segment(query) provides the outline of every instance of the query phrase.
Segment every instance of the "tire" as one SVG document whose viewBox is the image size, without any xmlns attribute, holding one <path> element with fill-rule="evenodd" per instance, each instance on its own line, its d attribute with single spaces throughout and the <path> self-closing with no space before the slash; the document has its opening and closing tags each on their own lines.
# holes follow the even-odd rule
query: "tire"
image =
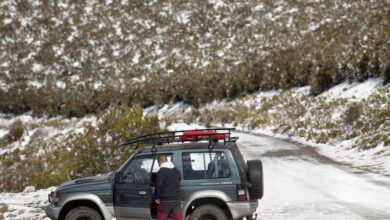
<svg viewBox="0 0 390 220">
<path fill-rule="evenodd" d="M 81 219 L 86 220 L 102 220 L 102 218 L 98 212 L 94 209 L 89 207 L 83 206 L 79 207 L 77 207 L 68 212 L 65 218 L 65 220 L 77 220 Z"/>
<path fill-rule="evenodd" d="M 227 215 L 224 210 L 223 210 L 219 207 L 215 205 L 209 204 L 204 205 L 200 206 L 193 211 L 190 216 L 190 220 L 224 220 L 228 219 Z"/>
<path fill-rule="evenodd" d="M 263 180 L 263 168 L 261 160 L 250 160 L 247 162 L 248 168 L 248 179 L 251 184 L 251 185 L 248 190 L 249 192 L 250 198 L 251 200 L 260 199 L 262 198 L 264 193 Z"/>
</svg>

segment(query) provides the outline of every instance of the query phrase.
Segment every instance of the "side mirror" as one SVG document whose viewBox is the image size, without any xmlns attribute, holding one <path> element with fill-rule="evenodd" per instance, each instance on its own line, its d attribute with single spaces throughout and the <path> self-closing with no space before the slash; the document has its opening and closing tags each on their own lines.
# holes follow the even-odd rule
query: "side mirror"
<svg viewBox="0 0 390 220">
<path fill-rule="evenodd" d="M 127 173 L 123 178 L 124 181 L 128 183 L 133 183 L 135 180 L 135 175 L 130 173 Z"/>
</svg>

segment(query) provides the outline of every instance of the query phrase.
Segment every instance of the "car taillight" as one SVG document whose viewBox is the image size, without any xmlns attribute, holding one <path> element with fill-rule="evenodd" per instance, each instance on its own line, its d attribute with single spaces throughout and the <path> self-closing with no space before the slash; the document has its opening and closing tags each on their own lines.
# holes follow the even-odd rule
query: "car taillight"
<svg viewBox="0 0 390 220">
<path fill-rule="evenodd" d="M 240 201 L 246 201 L 246 191 L 241 185 L 237 185 L 237 200 Z"/>
<path fill-rule="evenodd" d="M 61 193 L 59 192 L 55 192 L 53 199 L 54 204 L 55 203 L 58 203 L 60 201 L 61 197 Z"/>
</svg>

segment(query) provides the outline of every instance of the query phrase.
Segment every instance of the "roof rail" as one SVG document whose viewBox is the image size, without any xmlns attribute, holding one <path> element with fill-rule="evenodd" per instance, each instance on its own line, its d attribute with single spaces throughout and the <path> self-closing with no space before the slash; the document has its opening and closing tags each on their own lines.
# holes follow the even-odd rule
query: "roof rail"
<svg viewBox="0 0 390 220">
<path fill-rule="evenodd" d="M 220 140 L 224 140 L 224 144 L 231 142 L 236 142 L 238 139 L 238 137 L 231 137 L 231 131 L 235 130 L 235 128 L 212 128 L 210 129 L 203 129 L 185 130 L 164 132 L 145 135 L 136 138 L 123 143 L 122 145 L 126 145 L 137 144 L 137 149 L 140 144 L 148 144 L 152 145 L 154 150 L 156 145 L 190 142 L 209 141 L 210 146 L 214 143 Z"/>
</svg>

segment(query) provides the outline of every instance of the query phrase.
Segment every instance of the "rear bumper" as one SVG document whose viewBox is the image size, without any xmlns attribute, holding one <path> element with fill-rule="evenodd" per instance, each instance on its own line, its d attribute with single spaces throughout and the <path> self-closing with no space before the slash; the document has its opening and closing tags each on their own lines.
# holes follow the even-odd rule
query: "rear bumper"
<svg viewBox="0 0 390 220">
<path fill-rule="evenodd" d="M 241 217 L 251 216 L 255 213 L 258 206 L 258 201 L 256 200 L 257 201 L 239 202 L 228 202 L 227 205 L 229 208 L 233 218 L 234 219 L 243 218 Z"/>
<path fill-rule="evenodd" d="M 61 212 L 61 207 L 57 207 L 52 204 L 48 204 L 50 205 L 46 206 L 45 211 L 46 215 L 51 219 L 56 220 L 59 218 L 60 210 Z"/>
</svg>

